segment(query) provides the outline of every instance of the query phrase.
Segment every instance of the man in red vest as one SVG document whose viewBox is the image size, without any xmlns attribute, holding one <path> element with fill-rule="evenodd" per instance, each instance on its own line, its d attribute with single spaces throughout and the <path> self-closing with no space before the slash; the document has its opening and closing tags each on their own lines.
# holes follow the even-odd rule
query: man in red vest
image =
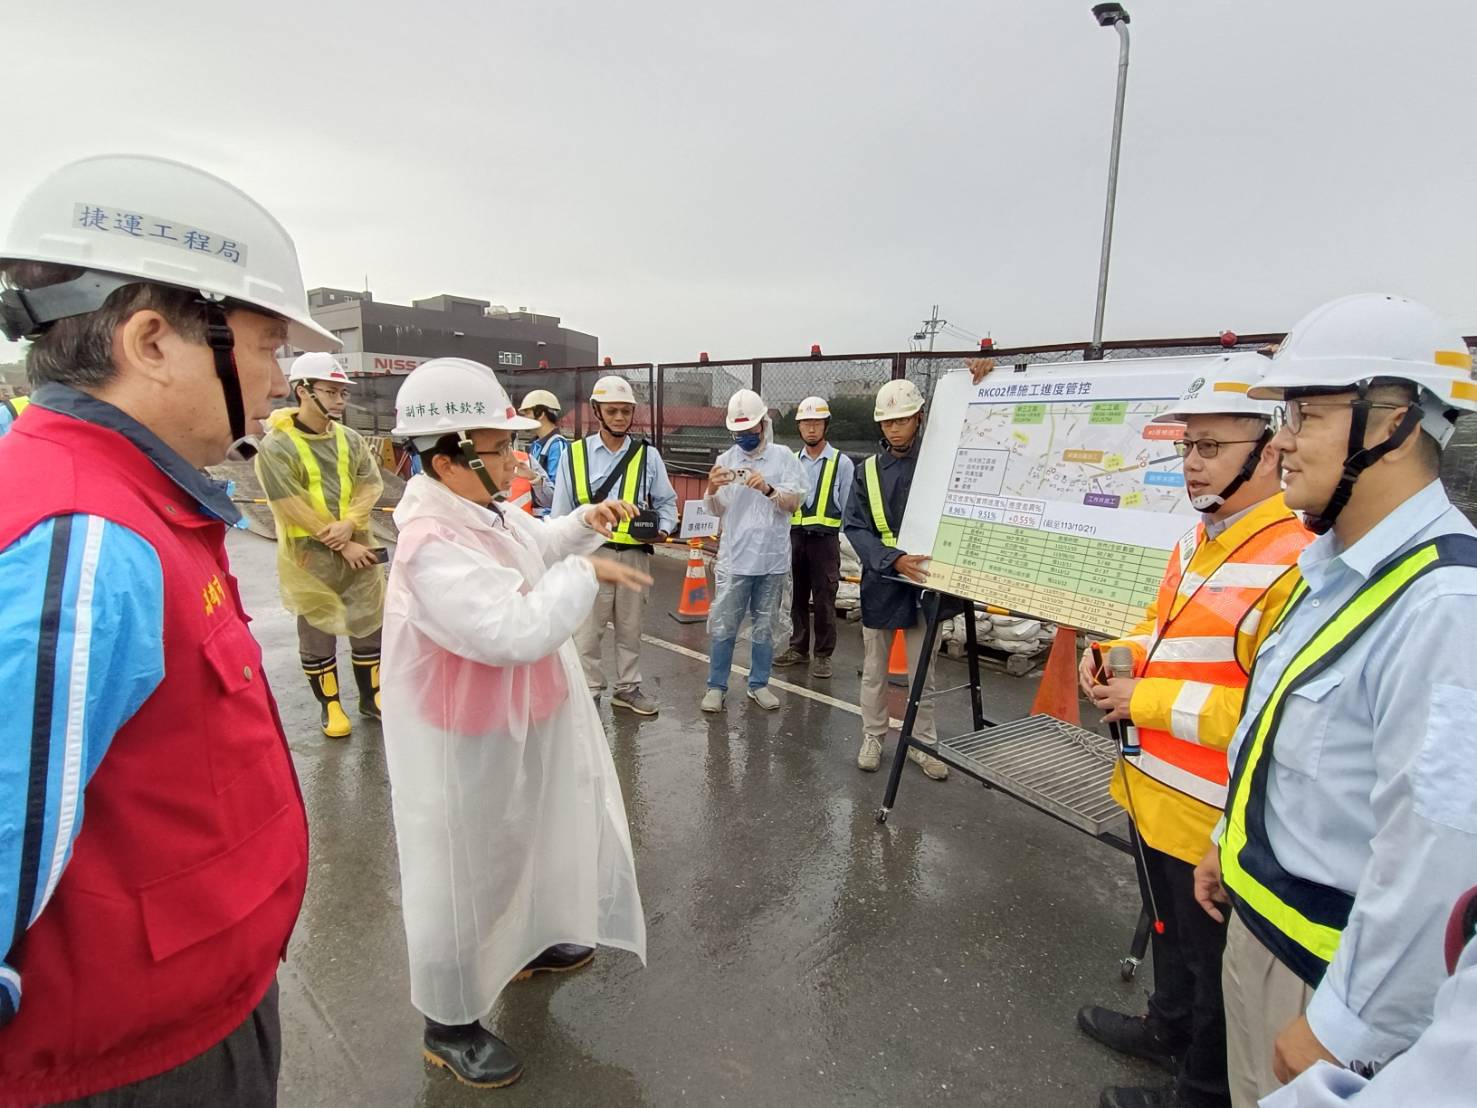
<svg viewBox="0 0 1477 1108">
<path fill-rule="evenodd" d="M 0 246 L 0 325 L 11 340 L 27 338 L 32 404 L 0 444 L 0 523 L 0 679 L 10 701 L 0 726 L 0 1104 L 274 1105 L 280 1048 L 275 974 L 298 914 L 306 882 L 307 826 L 291 756 L 225 553 L 226 528 L 241 521 L 224 489 L 200 471 L 244 446 L 285 386 L 274 352 L 283 344 L 330 352 L 339 344 L 310 319 L 293 243 L 269 213 L 224 181 L 185 165 L 137 155 L 87 158 L 56 171 L 23 199 Z"/>
</svg>

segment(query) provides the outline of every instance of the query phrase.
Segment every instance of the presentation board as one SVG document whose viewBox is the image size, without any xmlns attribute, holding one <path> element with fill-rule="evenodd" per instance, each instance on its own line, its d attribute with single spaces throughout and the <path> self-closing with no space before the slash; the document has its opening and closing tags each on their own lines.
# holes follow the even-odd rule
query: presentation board
<svg viewBox="0 0 1477 1108">
<path fill-rule="evenodd" d="M 1157 590 L 1172 548 L 1200 518 L 1186 498 L 1180 460 L 1174 448 L 1183 425 L 1151 422 L 1216 363 L 1216 355 L 1064 364 L 1020 370 L 998 369 L 976 387 L 965 370 L 942 378 L 932 396 L 918 465 L 898 542 L 909 553 L 930 553 L 929 585 L 941 591 L 1092 632 L 1120 635 L 1139 620 Z"/>
</svg>

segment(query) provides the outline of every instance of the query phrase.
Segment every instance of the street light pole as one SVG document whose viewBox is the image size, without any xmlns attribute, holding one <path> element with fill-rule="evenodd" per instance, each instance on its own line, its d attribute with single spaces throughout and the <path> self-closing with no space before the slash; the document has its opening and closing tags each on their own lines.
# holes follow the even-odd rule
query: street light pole
<svg viewBox="0 0 1477 1108">
<path fill-rule="evenodd" d="M 1086 356 L 1093 360 L 1102 358 L 1102 337 L 1114 217 L 1121 137 L 1129 59 L 1130 37 L 1128 27 L 1130 15 L 1119 3 L 1099 3 L 1091 9 L 1100 26 L 1111 26 L 1117 31 L 1120 43 L 1115 107 L 1108 177 L 1107 193 L 1091 348 Z"/>
</svg>

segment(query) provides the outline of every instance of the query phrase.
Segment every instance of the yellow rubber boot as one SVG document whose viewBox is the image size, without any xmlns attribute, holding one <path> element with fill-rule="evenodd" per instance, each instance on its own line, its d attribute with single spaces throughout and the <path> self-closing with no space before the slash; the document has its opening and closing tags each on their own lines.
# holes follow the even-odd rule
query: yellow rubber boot
<svg viewBox="0 0 1477 1108">
<path fill-rule="evenodd" d="M 304 658 L 303 667 L 313 692 L 321 707 L 320 725 L 324 735 L 330 738 L 344 738 L 350 736 L 352 725 L 340 702 L 336 660 L 332 658 L 310 660 Z"/>
</svg>

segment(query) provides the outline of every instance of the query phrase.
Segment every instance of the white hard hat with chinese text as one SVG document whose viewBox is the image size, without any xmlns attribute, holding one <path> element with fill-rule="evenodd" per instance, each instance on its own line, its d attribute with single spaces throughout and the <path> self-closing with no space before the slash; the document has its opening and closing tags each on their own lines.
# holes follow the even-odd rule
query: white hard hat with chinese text
<svg viewBox="0 0 1477 1108">
<path fill-rule="evenodd" d="M 824 398 L 817 396 L 810 396 L 801 401 L 796 411 L 795 416 L 796 421 L 819 419 L 831 419 L 831 413 L 828 402 Z"/>
<path fill-rule="evenodd" d="M 396 395 L 396 423 L 392 433 L 397 437 L 411 439 L 418 448 L 428 447 L 447 434 L 482 429 L 516 431 L 538 429 L 538 421 L 518 415 L 508 394 L 489 367 L 466 359 L 438 358 L 423 363 L 410 373 Z"/>
<path fill-rule="evenodd" d="M 636 399 L 630 383 L 627 379 L 614 375 L 607 375 L 597 380 L 590 396 L 591 403 L 622 403 L 636 405 Z"/>
<path fill-rule="evenodd" d="M 905 379 L 887 381 L 881 388 L 877 395 L 874 411 L 874 420 L 878 422 L 911 416 L 921 411 L 924 406 L 924 398 L 914 383 Z"/>
<path fill-rule="evenodd" d="M 169 159 L 138 155 L 102 155 L 73 162 L 50 174 L 22 199 L 0 244 L 0 262 L 32 261 L 84 269 L 83 277 L 56 286 L 6 292 L 5 319 L 7 333 L 35 334 L 56 319 L 95 312 L 116 288 L 143 281 L 198 291 L 208 298 L 286 320 L 291 344 L 308 351 L 337 351 L 342 343 L 311 317 L 295 247 L 286 230 L 260 205 L 231 184 L 205 171 Z"/>
</svg>

